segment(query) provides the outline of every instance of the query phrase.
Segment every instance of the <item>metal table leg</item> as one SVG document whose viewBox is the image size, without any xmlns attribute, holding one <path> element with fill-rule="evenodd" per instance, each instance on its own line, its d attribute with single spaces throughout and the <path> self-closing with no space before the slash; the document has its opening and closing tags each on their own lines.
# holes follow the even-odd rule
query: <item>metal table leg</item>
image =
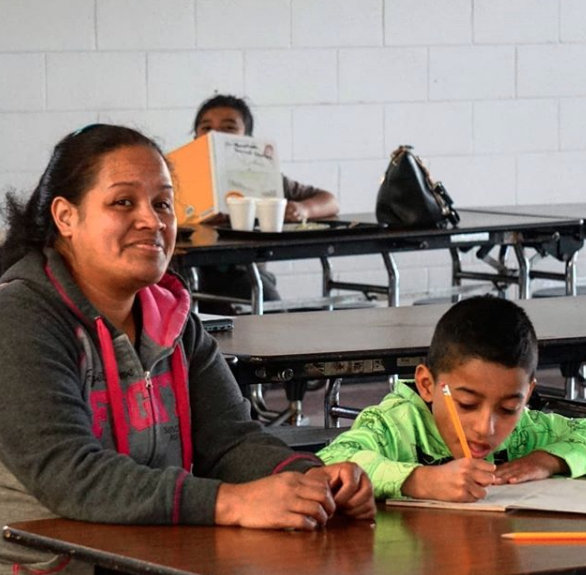
<svg viewBox="0 0 586 575">
<path fill-rule="evenodd" d="M 259 272 L 256 263 L 252 262 L 246 266 L 251 284 L 251 305 L 253 314 L 259 315 L 263 315 L 263 287 Z"/>
<path fill-rule="evenodd" d="M 458 248 L 450 248 L 449 251 L 451 257 L 452 265 L 452 287 L 456 288 L 461 286 L 462 284 L 460 275 L 462 271 L 462 266 L 461 261 L 460 252 Z"/>
<path fill-rule="evenodd" d="M 196 266 L 192 266 L 190 269 L 189 286 L 191 293 L 195 293 L 199 291 L 199 274 Z M 192 304 L 193 308 L 192 308 L 195 313 L 198 313 L 199 309 L 199 303 L 197 299 L 192 297 Z"/>
<path fill-rule="evenodd" d="M 398 268 L 390 252 L 382 252 L 381 254 L 387 271 L 388 281 L 388 290 L 387 294 L 389 306 L 395 307 L 400 305 L 399 299 L 400 277 Z"/>
<path fill-rule="evenodd" d="M 340 406 L 340 387 L 342 383 L 342 378 L 335 378 L 333 379 L 328 379 L 324 396 L 324 428 L 336 428 L 340 427 L 340 418 L 355 419 L 359 414 L 361 410 L 357 408 Z"/>
<path fill-rule="evenodd" d="M 566 261 L 565 272 L 565 283 L 566 295 L 575 296 L 577 295 L 577 281 L 576 260 L 578 253 L 577 251 Z"/>
<path fill-rule="evenodd" d="M 528 299 L 530 296 L 530 284 L 529 263 L 523 247 L 521 244 L 516 243 L 514 246 L 514 251 L 517 259 L 519 271 L 518 277 L 519 297 L 521 299 Z"/>
</svg>

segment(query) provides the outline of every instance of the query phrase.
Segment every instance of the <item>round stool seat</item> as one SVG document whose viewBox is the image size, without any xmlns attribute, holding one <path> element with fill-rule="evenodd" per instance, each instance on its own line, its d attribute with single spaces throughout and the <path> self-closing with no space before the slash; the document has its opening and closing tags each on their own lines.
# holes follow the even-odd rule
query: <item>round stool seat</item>
<svg viewBox="0 0 586 575">
<path fill-rule="evenodd" d="M 412 301 L 412 305 L 418 305 L 441 304 L 454 304 L 465 299 L 476 297 L 484 295 L 491 295 L 497 297 L 497 294 L 493 292 L 490 292 L 486 294 L 476 293 L 469 293 L 462 295 L 458 298 L 457 296 L 438 296 L 420 299 Z"/>
<path fill-rule="evenodd" d="M 457 302 L 449 296 L 445 297 L 432 297 L 413 301 L 412 305 L 419 305 L 440 304 L 449 304 Z"/>
<path fill-rule="evenodd" d="M 566 295 L 565 287 L 559 286 L 561 287 L 555 287 L 545 288 L 537 290 L 532 293 L 532 297 L 535 298 L 561 297 Z M 586 295 L 586 286 L 577 286 L 577 295 Z"/>
</svg>

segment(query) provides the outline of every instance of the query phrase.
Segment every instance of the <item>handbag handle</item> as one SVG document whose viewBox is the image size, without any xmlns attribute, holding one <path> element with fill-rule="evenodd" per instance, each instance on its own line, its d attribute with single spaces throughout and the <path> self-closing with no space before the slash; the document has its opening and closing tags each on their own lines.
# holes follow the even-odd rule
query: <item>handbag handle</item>
<svg viewBox="0 0 586 575">
<path fill-rule="evenodd" d="M 428 170 L 422 161 L 421 158 L 412 152 L 414 146 L 408 145 L 401 145 L 395 149 L 391 155 L 391 163 L 396 165 L 404 154 L 410 154 L 417 164 L 420 169 L 431 192 L 434 194 L 443 214 L 453 226 L 457 226 L 460 220 L 460 216 L 453 206 L 453 201 L 441 181 L 435 182 L 432 179 Z"/>
<path fill-rule="evenodd" d="M 426 181 L 430 189 L 433 189 L 436 185 L 434 181 L 432 180 L 428 170 L 423 163 L 419 156 L 415 155 L 412 151 L 414 146 L 408 145 L 401 145 L 395 149 L 391 155 L 391 163 L 397 164 L 400 158 L 406 153 L 410 154 L 414 159 L 419 167 L 422 171 Z"/>
</svg>

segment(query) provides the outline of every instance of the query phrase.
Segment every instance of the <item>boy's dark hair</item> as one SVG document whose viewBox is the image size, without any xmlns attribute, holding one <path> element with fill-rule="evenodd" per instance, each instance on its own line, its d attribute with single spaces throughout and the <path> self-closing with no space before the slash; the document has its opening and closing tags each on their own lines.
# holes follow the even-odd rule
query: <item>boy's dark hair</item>
<svg viewBox="0 0 586 575">
<path fill-rule="evenodd" d="M 441 373 L 448 373 L 464 362 L 474 358 L 502 365 L 509 368 L 521 367 L 533 380 L 537 366 L 538 356 L 537 337 L 533 326 L 525 311 L 514 303 L 508 300 L 491 296 L 479 296 L 457 302 L 443 315 L 436 326 L 427 358 L 427 365 L 435 378 Z"/>
<path fill-rule="evenodd" d="M 8 193 L 1 211 L 3 218 L 8 224 L 8 231 L 3 245 L 0 251 L 0 271 L 4 271 L 32 250 L 53 246 L 58 234 L 51 212 L 51 205 L 55 197 L 62 196 L 75 205 L 79 205 L 87 191 L 92 187 L 101 165 L 101 161 L 104 155 L 124 147 L 141 146 L 152 148 L 167 162 L 161 149 L 154 141 L 137 131 L 127 127 L 104 124 L 91 124 L 64 137 L 55 147 L 48 164 L 29 200 L 24 204 L 15 192 Z"/>
<path fill-rule="evenodd" d="M 203 102 L 200 106 L 196 114 L 193 127 L 194 134 L 197 132 L 197 128 L 200 123 L 203 116 L 209 110 L 222 107 L 225 108 L 231 108 L 239 112 L 242 118 L 245 128 L 245 134 L 249 136 L 253 135 L 254 122 L 252 114 L 250 109 L 246 102 L 242 99 L 232 95 L 217 94 Z"/>
</svg>

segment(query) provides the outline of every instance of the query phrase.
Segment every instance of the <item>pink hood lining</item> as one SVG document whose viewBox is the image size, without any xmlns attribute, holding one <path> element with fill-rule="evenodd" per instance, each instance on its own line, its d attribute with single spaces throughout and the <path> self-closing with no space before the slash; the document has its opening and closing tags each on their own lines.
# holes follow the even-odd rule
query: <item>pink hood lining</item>
<svg viewBox="0 0 586 575">
<path fill-rule="evenodd" d="M 158 284 L 145 287 L 138 292 L 143 316 L 143 329 L 146 335 L 160 347 L 171 347 L 180 335 L 186 318 L 191 308 L 191 296 L 180 280 L 167 272 Z M 54 274 L 47 263 L 44 268 L 47 276 L 65 303 L 81 321 L 88 325 L 88 320 L 78 308 Z M 151 329 L 156 325 L 156 330 Z"/>
<path fill-rule="evenodd" d="M 138 295 L 141 305 L 143 317 L 143 331 L 157 344 L 164 347 L 170 347 L 181 333 L 186 317 L 190 310 L 191 304 L 191 296 L 177 277 L 166 274 L 158 284 L 150 286 L 139 291 Z M 155 332 L 149 331 L 152 325 L 157 327 Z"/>
</svg>

